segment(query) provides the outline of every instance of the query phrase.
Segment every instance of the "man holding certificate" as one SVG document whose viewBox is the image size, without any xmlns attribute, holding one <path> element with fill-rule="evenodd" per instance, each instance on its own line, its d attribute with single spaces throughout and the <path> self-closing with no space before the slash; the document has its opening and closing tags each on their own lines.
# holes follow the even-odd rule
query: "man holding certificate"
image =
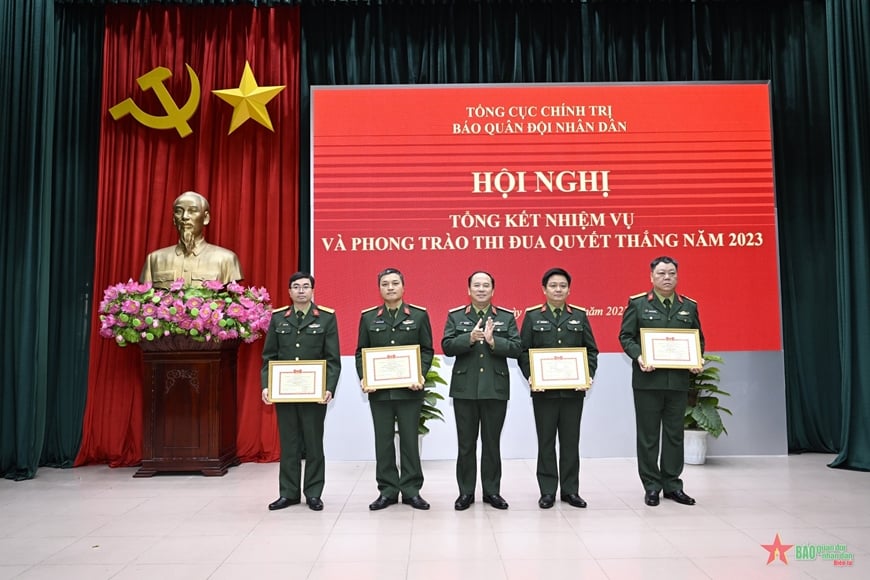
<svg viewBox="0 0 870 580">
<path fill-rule="evenodd" d="M 458 453 L 456 471 L 459 495 L 454 504 L 456 510 L 465 510 L 473 503 L 477 478 L 477 439 L 480 432 L 481 444 L 481 479 L 484 502 L 497 509 L 508 509 L 508 504 L 500 494 L 501 465 L 500 440 L 510 394 L 510 379 L 506 358 L 517 358 L 522 350 L 514 313 L 510 310 L 499 308 L 492 304 L 495 281 L 489 273 L 477 271 L 468 278 L 468 293 L 472 303 L 455 308 L 449 312 L 442 341 L 442 349 L 445 355 L 455 357 L 449 393 L 453 400 L 458 442 Z"/>
<path fill-rule="evenodd" d="M 521 332 L 522 352 L 519 358 L 519 367 L 530 382 L 538 445 L 537 476 L 540 492 L 539 507 L 543 509 L 553 508 L 557 487 L 561 487 L 561 500 L 576 508 L 585 508 L 588 504 L 579 494 L 579 447 L 580 427 L 585 391 L 591 384 L 597 365 L 598 350 L 585 309 L 566 302 L 570 293 L 571 275 L 562 268 L 553 268 L 543 273 L 542 284 L 546 303 L 528 308 L 525 313 Z M 557 433 L 559 440 L 560 455 L 557 468 L 556 445 Z"/>
<path fill-rule="evenodd" d="M 338 328 L 334 310 L 313 303 L 314 276 L 298 271 L 289 278 L 289 292 L 292 305 L 275 310 L 271 318 L 262 353 L 263 364 L 261 374 L 263 403 L 271 404 L 275 401 L 281 448 L 279 471 L 279 498 L 269 505 L 269 510 L 279 510 L 300 503 L 300 491 L 304 493 L 308 507 L 316 512 L 324 509 L 321 496 L 325 480 L 325 463 L 323 445 L 324 424 L 327 405 L 334 396 L 341 369 Z M 298 361 L 315 361 L 325 367 L 325 375 L 306 371 Z M 317 402 L 294 402 L 294 391 L 309 391 Z M 279 380 L 272 380 L 277 376 L 288 381 L 286 399 L 278 398 L 280 394 Z M 306 451 L 304 487 L 300 490 L 302 448 Z M 293 383 L 292 378 L 313 376 L 307 385 L 302 382 Z M 281 373 L 278 364 L 286 362 L 287 371 Z"/>
<path fill-rule="evenodd" d="M 431 505 L 419 495 L 424 481 L 419 452 L 418 427 L 424 396 L 423 386 L 434 356 L 433 342 L 430 321 L 425 308 L 404 303 L 404 277 L 398 269 L 388 268 L 378 274 L 378 283 L 383 303 L 364 310 L 360 318 L 357 348 L 355 354 L 357 371 L 361 381 L 362 390 L 368 394 L 374 429 L 376 458 L 376 476 L 379 492 L 379 497 L 368 506 L 372 510 L 380 510 L 397 503 L 401 492 L 402 502 L 416 509 L 427 510 Z M 399 435 L 400 465 L 396 466 L 395 433 Z"/>
<path fill-rule="evenodd" d="M 685 505 L 694 505 L 696 501 L 685 493 L 680 476 L 684 466 L 683 423 L 690 383 L 690 373 L 699 373 L 703 364 L 704 338 L 695 301 L 676 292 L 678 263 L 672 257 L 660 256 L 650 263 L 652 289 L 630 297 L 624 312 L 619 337 L 623 349 L 632 361 L 632 381 L 636 418 L 636 436 L 638 471 L 645 490 L 645 503 L 650 506 L 659 506 L 659 494 L 663 491 L 664 497 Z"/>
</svg>

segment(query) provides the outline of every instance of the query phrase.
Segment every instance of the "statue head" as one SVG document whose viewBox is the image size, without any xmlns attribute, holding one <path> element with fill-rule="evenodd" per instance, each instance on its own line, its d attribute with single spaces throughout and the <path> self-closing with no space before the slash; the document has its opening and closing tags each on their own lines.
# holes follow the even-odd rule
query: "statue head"
<svg viewBox="0 0 870 580">
<path fill-rule="evenodd" d="M 188 250 L 192 249 L 196 243 L 204 238 L 203 230 L 210 220 L 210 207 L 207 199 L 197 192 L 187 191 L 178 196 L 173 203 L 173 222 L 179 235 L 179 242 Z"/>
</svg>

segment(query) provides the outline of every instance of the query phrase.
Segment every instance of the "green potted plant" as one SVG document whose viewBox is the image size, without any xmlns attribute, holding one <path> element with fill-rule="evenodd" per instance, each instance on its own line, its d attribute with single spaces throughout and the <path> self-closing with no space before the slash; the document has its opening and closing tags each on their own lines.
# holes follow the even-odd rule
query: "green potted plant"
<svg viewBox="0 0 870 580">
<path fill-rule="evenodd" d="M 731 394 L 719 388 L 720 378 L 720 365 L 724 363 L 722 357 L 714 354 L 705 353 L 705 362 L 702 372 L 692 376 L 688 394 L 688 400 L 684 418 L 685 440 L 685 462 L 691 464 L 703 464 L 706 459 L 706 439 L 709 434 L 716 438 L 727 431 L 722 419 L 721 413 L 732 415 L 731 410 L 720 405 L 720 398 Z"/>
<path fill-rule="evenodd" d="M 437 407 L 438 401 L 445 400 L 443 396 L 435 390 L 437 384 L 447 384 L 436 369 L 440 368 L 440 360 L 437 356 L 433 358 L 431 366 L 425 377 L 424 390 L 424 400 L 421 411 L 418 429 L 418 434 L 422 436 L 428 433 L 431 429 L 425 424 L 430 420 L 444 420 L 443 414 L 442 410 Z"/>
</svg>

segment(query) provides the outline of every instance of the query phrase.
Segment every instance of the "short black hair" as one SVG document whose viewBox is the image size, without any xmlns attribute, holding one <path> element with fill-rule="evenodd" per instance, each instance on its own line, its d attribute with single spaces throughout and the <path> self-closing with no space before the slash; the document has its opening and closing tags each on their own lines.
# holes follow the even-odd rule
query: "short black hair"
<svg viewBox="0 0 870 580">
<path fill-rule="evenodd" d="M 472 279 L 475 275 L 479 274 L 483 274 L 489 277 L 491 281 L 492 287 L 494 290 L 495 286 L 495 280 L 493 276 L 489 273 L 485 271 L 479 270 L 471 273 L 468 279 L 468 286 L 470 289 Z"/>
<path fill-rule="evenodd" d="M 302 279 L 306 279 L 310 280 L 312 290 L 315 286 L 315 280 L 313 276 L 309 273 L 300 271 L 300 272 L 293 273 L 289 279 L 288 286 L 289 287 L 296 281 Z"/>
<path fill-rule="evenodd" d="M 565 277 L 570 287 L 571 281 L 571 277 L 569 273 L 565 270 L 561 268 L 551 268 L 545 272 L 542 278 L 542 286 L 546 287 L 549 280 L 552 276 L 556 275 L 560 275 Z"/>
<path fill-rule="evenodd" d="M 397 274 L 400 278 L 403 286 L 404 284 L 404 277 L 401 271 L 395 268 L 387 268 L 378 273 L 377 277 L 378 285 L 380 285 L 381 280 L 384 276 L 392 274 Z"/>
<path fill-rule="evenodd" d="M 662 263 L 671 264 L 678 270 L 678 262 L 674 258 L 667 256 L 659 256 L 651 261 L 650 266 L 650 271 L 655 270 L 656 266 Z"/>
</svg>

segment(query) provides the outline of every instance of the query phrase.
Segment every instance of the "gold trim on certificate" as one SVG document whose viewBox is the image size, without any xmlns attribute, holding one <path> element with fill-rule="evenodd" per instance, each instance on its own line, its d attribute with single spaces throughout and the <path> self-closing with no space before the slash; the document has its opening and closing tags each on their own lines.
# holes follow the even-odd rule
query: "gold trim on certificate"
<svg viewBox="0 0 870 580">
<path fill-rule="evenodd" d="M 685 369 L 699 368 L 703 366 L 699 332 L 697 329 L 675 329 L 641 328 L 640 332 L 642 355 L 645 364 L 658 368 Z"/>
<path fill-rule="evenodd" d="M 295 361 L 274 360 L 269 361 L 267 398 L 271 403 L 323 402 L 326 391 L 326 360 L 307 360 Z"/>
<path fill-rule="evenodd" d="M 415 384 L 422 384 L 423 380 L 422 373 L 420 349 L 420 345 L 407 345 L 403 346 L 379 347 L 362 348 L 363 368 L 363 379 L 367 388 L 376 389 L 407 388 Z"/>
<path fill-rule="evenodd" d="M 577 348 L 545 348 L 529 350 L 530 368 L 530 385 L 533 390 L 567 389 L 582 390 L 588 390 L 591 386 L 586 347 Z"/>
</svg>

